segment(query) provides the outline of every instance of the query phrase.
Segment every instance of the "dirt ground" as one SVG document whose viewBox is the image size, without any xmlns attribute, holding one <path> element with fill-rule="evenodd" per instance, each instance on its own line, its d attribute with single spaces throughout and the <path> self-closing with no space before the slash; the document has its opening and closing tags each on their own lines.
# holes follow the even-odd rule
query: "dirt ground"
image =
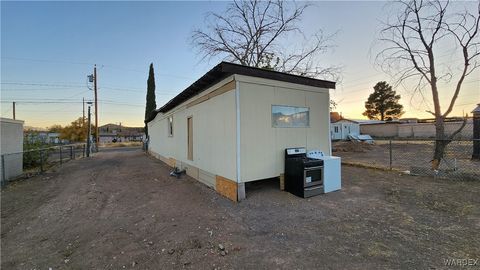
<svg viewBox="0 0 480 270">
<path fill-rule="evenodd" d="M 1 193 L 1 269 L 270 269 L 447 269 L 444 259 L 480 259 L 480 182 L 464 182 L 407 176 L 391 172 L 343 166 L 343 187 L 341 191 L 304 199 L 279 190 L 277 181 L 258 182 L 247 187 L 247 199 L 239 203 L 232 202 L 191 178 L 176 179 L 168 176 L 169 168 L 161 162 L 145 155 L 138 148 L 107 149 L 90 159 L 73 160 L 55 171 L 9 185 Z M 223 245 L 226 251 L 222 256 L 219 244 Z"/>
</svg>

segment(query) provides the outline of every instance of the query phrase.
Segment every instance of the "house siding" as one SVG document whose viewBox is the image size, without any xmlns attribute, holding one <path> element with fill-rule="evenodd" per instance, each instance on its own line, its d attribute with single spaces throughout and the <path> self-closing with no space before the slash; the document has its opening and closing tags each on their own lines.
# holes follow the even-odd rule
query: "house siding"
<svg viewBox="0 0 480 270">
<path fill-rule="evenodd" d="M 148 123 L 150 139 L 149 151 L 162 156 L 167 159 L 175 159 L 175 166 L 187 170 L 191 176 L 201 180 L 211 187 L 214 183 L 208 175 L 218 175 L 230 179 L 236 179 L 236 153 L 235 148 L 236 142 L 235 115 L 235 89 L 231 90 L 207 99 L 203 97 L 232 81 L 231 77 L 224 80 L 196 96 L 188 100 L 173 110 L 164 114 L 158 113 L 154 120 Z M 187 138 L 187 121 L 188 117 L 193 117 L 193 160 L 188 160 L 187 155 L 188 151 Z M 168 116 L 173 116 L 173 136 L 168 136 Z M 187 106 L 199 98 L 203 98 L 203 102 Z"/>
<path fill-rule="evenodd" d="M 236 76 L 240 88 L 241 158 L 241 182 L 246 182 L 280 176 L 284 171 L 284 149 L 290 147 L 305 147 L 309 150 L 314 149 L 319 149 L 327 154 L 331 154 L 329 139 L 329 94 L 327 89 L 306 86 L 263 79 L 240 76 Z M 272 127 L 272 105 L 279 105 L 309 107 L 310 111 L 309 127 L 301 128 L 278 128 Z"/>
</svg>

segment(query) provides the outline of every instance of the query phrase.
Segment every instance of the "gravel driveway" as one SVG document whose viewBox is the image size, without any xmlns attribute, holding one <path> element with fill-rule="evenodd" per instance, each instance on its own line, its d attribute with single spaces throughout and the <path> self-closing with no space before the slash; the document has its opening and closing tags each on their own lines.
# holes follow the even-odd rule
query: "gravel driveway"
<svg viewBox="0 0 480 270">
<path fill-rule="evenodd" d="M 445 264 L 445 259 L 480 259 L 480 182 L 459 182 L 401 175 L 391 172 L 344 166 L 342 171 L 344 188 L 340 191 L 307 199 L 302 199 L 278 190 L 278 181 L 264 181 L 247 186 L 247 199 L 239 203 L 233 203 L 191 178 L 176 179 L 168 176 L 169 168 L 161 162 L 145 155 L 138 149 L 110 149 L 91 158 L 72 161 L 55 171 L 7 186 L 1 193 L 1 269 L 264 269 L 450 269 Z"/>
</svg>

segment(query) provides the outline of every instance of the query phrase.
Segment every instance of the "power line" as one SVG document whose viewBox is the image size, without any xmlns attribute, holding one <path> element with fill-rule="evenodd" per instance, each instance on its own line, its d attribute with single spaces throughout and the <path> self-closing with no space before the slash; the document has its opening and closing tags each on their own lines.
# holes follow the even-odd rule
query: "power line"
<svg viewBox="0 0 480 270">
<path fill-rule="evenodd" d="M 78 62 L 67 61 L 57 60 L 52 60 L 38 59 L 28 58 L 10 57 L 1 57 L 1 59 L 11 60 L 26 61 L 39 62 L 58 63 L 70 64 L 79 65 L 93 65 L 92 63 Z"/>
<path fill-rule="evenodd" d="M 6 115 L 7 114 L 11 111 L 13 110 L 11 109 L 13 108 L 9 107 L 4 111 L 3 110 L 2 115 Z"/>
<path fill-rule="evenodd" d="M 33 86 L 50 87 L 54 87 L 73 88 L 81 87 L 83 88 L 86 86 L 84 85 L 79 84 L 77 85 L 67 84 L 63 84 L 45 83 L 35 83 L 17 82 L 1 82 L 1 84 L 6 85 L 14 85 Z"/>
<path fill-rule="evenodd" d="M 1 89 L 2 92 L 20 92 L 39 91 L 55 91 L 62 90 L 79 89 L 84 87 L 71 87 L 69 88 L 64 88 L 44 89 Z M 142 90 L 125 89 L 121 89 L 106 87 L 99 87 L 99 90 L 105 89 L 113 91 L 125 92 L 140 93 L 146 93 L 146 91 Z M 178 92 L 167 92 L 160 90 L 156 90 L 156 95 L 161 96 L 168 96 L 178 94 Z M 102 92 L 100 93 L 104 93 L 106 92 Z"/>
<path fill-rule="evenodd" d="M 11 60 L 22 61 L 41 62 L 52 63 L 61 63 L 65 64 L 84 65 L 94 65 L 94 63 L 80 62 L 57 60 L 36 59 L 30 58 L 8 57 L 1 57 L 1 59 Z M 143 71 L 135 69 L 115 66 L 111 65 L 106 65 L 98 64 L 103 68 L 105 68 L 121 70 L 132 72 L 140 73 L 144 74 L 148 74 L 148 71 Z M 173 74 L 163 73 L 157 73 L 156 71 L 155 75 L 165 77 L 170 77 L 174 78 L 185 79 L 194 80 L 195 78 L 190 77 L 186 76 Z"/>
<path fill-rule="evenodd" d="M 156 77 L 157 76 L 166 77 L 171 77 L 175 78 L 184 79 L 194 80 L 196 79 L 191 77 L 185 76 L 172 74 L 166 73 L 161 73 L 155 72 Z M 109 65 L 102 65 L 107 68 L 122 70 L 139 73 L 146 74 L 147 74 L 147 72 L 129 68 L 117 67 Z"/>
<path fill-rule="evenodd" d="M 334 93 L 343 94 L 348 94 L 357 92 L 368 91 L 372 91 L 373 88 L 366 88 L 362 87 L 359 89 L 352 90 L 348 91 L 336 92 Z M 470 81 L 466 81 L 462 83 L 464 84 L 467 84 L 475 82 L 479 82 L 480 80 L 474 80 Z M 357 86 L 361 86 L 366 84 L 361 84 Z"/>
<path fill-rule="evenodd" d="M 2 88 L 1 91 L 15 91 L 13 92 L 22 91 L 47 91 L 56 90 L 54 91 L 61 90 L 65 90 L 76 89 L 85 88 L 83 87 L 64 87 L 66 88 L 61 88 L 47 89 L 49 88 L 40 89 L 32 88 L 34 89 L 16 88 L 8 88 L 6 89 Z"/>
<path fill-rule="evenodd" d="M 36 101 L 23 100 L 19 101 L 15 101 L 19 104 L 30 104 L 34 105 L 51 104 L 83 104 L 82 101 L 50 101 L 46 100 L 42 101 Z M 110 105 L 129 106 L 140 107 L 144 107 L 144 105 L 136 104 L 123 103 L 107 101 L 99 101 L 99 103 L 104 104 Z M 14 102 L 14 100 L 2 100 L 1 103 L 9 103 Z"/>
<path fill-rule="evenodd" d="M 469 103 L 457 104 L 453 106 L 464 106 L 471 105 L 475 105 L 479 102 L 471 102 L 473 103 Z"/>
<path fill-rule="evenodd" d="M 50 83 L 44 83 L 24 82 L 1 82 L 1 84 L 10 85 L 34 86 L 45 87 L 54 87 L 57 89 L 36 89 L 36 91 L 49 90 L 62 90 L 55 87 L 69 88 L 72 89 L 81 88 L 85 88 L 85 85 L 64 84 Z M 106 89 L 116 91 L 143 93 L 146 93 L 146 90 L 135 88 L 123 88 L 112 86 L 102 86 L 98 88 L 99 90 Z M 156 92 L 159 91 L 158 95 L 163 95 L 178 94 L 178 91 L 170 91 L 156 90 Z M 17 91 L 17 89 L 7 89 L 2 89 L 2 91 Z M 34 89 L 18 89 L 22 91 L 29 91 Z"/>
</svg>

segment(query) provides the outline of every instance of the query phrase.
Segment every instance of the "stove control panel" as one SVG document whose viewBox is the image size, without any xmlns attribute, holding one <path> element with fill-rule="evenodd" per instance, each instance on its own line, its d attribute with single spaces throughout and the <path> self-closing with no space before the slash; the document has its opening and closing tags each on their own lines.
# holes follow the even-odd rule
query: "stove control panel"
<svg viewBox="0 0 480 270">
<path fill-rule="evenodd" d="M 306 149 L 302 147 L 297 147 L 299 148 L 290 148 L 286 149 L 287 153 L 287 155 L 291 155 L 304 154 L 306 153 Z"/>
</svg>

